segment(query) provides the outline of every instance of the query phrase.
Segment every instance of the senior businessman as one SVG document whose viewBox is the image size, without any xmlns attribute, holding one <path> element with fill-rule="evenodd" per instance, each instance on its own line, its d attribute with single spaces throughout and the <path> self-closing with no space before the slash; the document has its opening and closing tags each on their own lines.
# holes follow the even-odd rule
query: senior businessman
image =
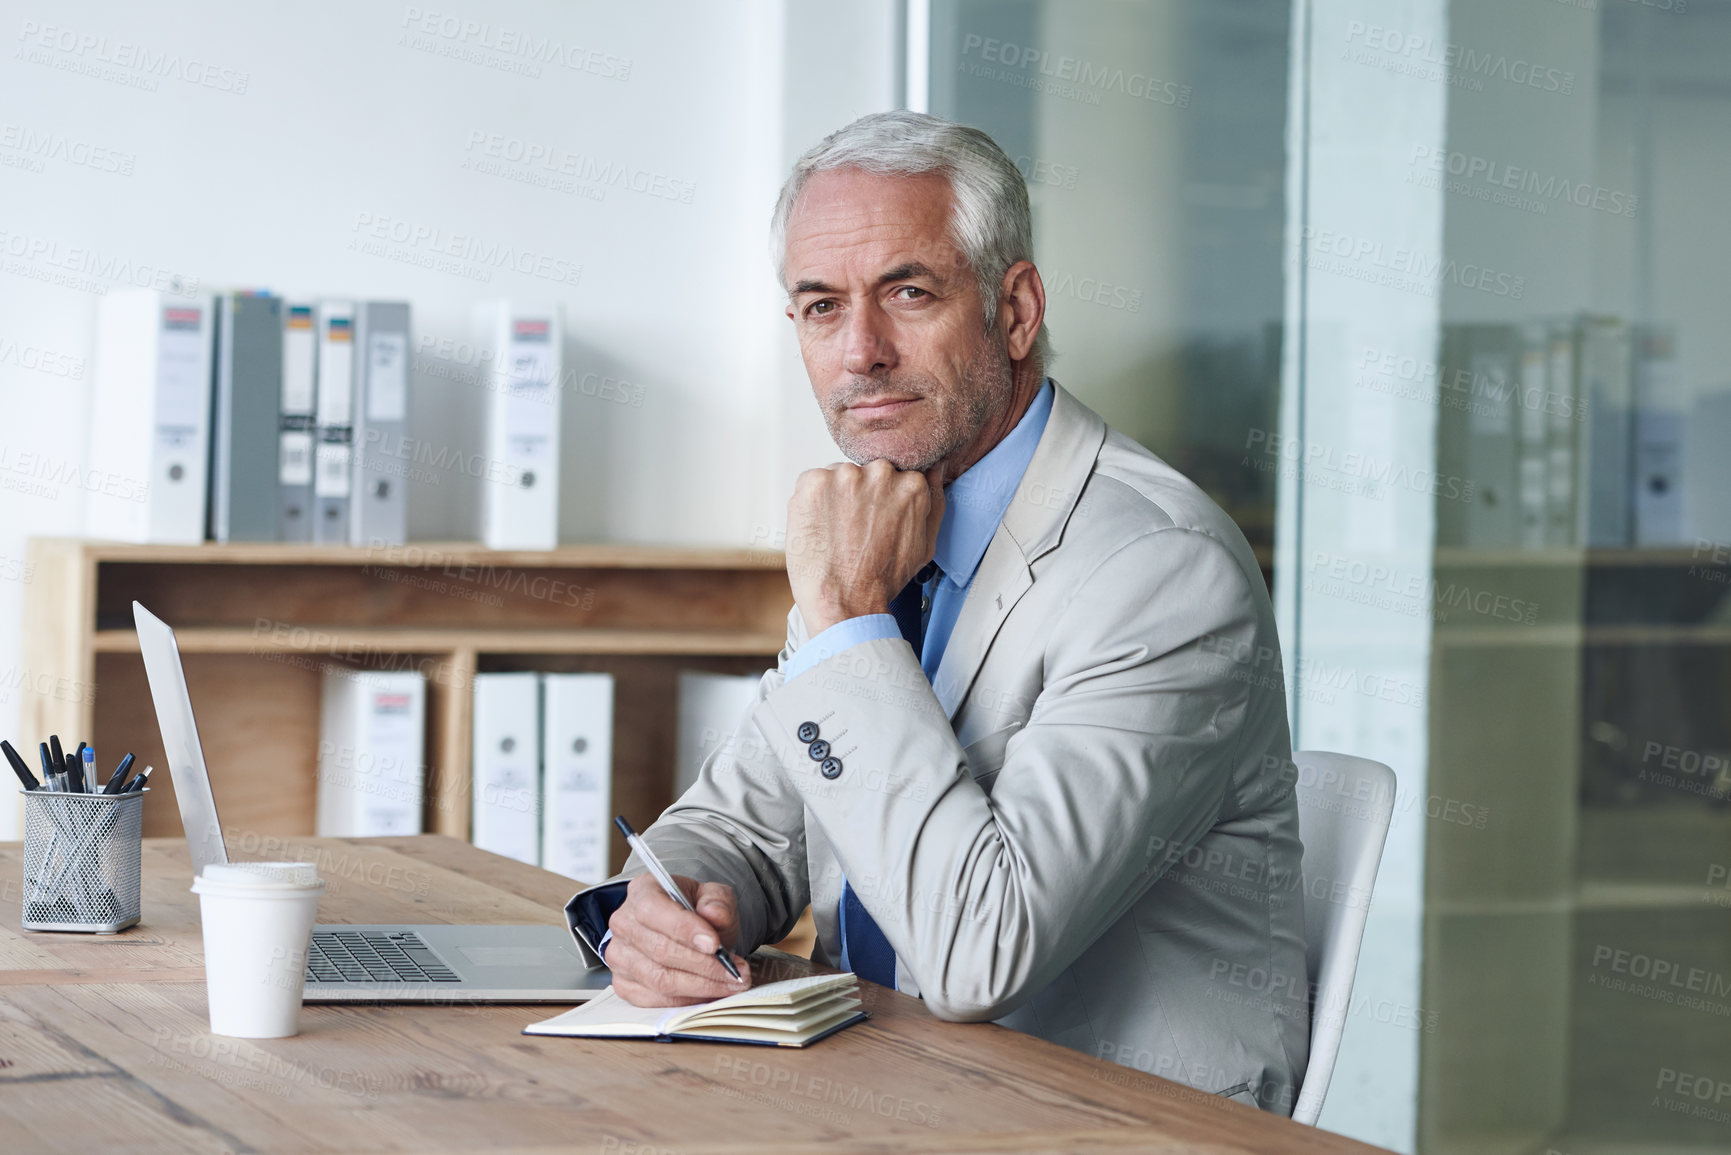
<svg viewBox="0 0 1731 1155">
<path fill-rule="evenodd" d="M 1297 812 L 1275 626 L 1257 563 L 1235 524 L 1188 479 L 1104 422 L 1045 374 L 1049 353 L 1024 180 L 986 134 L 920 113 L 870 115 L 836 132 L 796 162 L 773 215 L 773 245 L 805 367 L 830 431 L 848 461 L 802 474 L 788 505 L 788 572 L 795 601 L 777 668 L 763 675 L 756 701 L 692 786 L 644 835 L 697 907 L 686 913 L 631 858 L 620 878 L 573 897 L 567 914 L 587 949 L 604 952 L 620 994 L 641 1006 L 711 1000 L 740 990 L 714 956 L 718 943 L 743 953 L 787 935 L 809 901 L 818 928 L 815 958 L 921 998 L 943 1019 L 990 1021 L 1281 1113 L 1290 1113 L 1308 1051 L 1308 1009 Z"/>
</svg>

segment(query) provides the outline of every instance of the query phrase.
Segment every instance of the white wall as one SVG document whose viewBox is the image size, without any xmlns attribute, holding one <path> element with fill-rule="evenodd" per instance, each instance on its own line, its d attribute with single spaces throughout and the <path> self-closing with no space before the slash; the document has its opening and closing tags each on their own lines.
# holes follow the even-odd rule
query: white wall
<svg viewBox="0 0 1731 1155">
<path fill-rule="evenodd" d="M 893 0 L 819 13 L 778 0 L 470 4 L 467 8 L 315 2 L 288 10 L 182 0 L 149 10 L 121 3 L 6 4 L 0 81 L 0 497 L 0 732 L 32 744 L 42 736 L 17 734 L 21 700 L 57 672 L 22 670 L 19 649 L 27 538 L 79 532 L 95 314 L 100 294 L 136 279 L 411 300 L 418 344 L 410 432 L 436 460 L 480 451 L 481 394 L 461 365 L 437 355 L 440 339 L 466 339 L 471 302 L 487 296 L 548 297 L 563 303 L 569 332 L 561 538 L 768 545 L 783 522 L 785 496 L 798 469 L 838 457 L 814 411 L 767 257 L 767 219 L 789 158 L 854 116 L 898 103 Z M 435 469 L 410 492 L 412 539 L 474 539 L 482 481 L 457 469 Z M 492 138 L 543 147 L 554 157 L 626 174 L 626 185 L 576 181 L 555 189 L 476 169 Z M 464 247 L 460 237 L 582 267 L 575 285 L 470 258 L 430 268 L 436 244 Z M 672 198 L 631 190 L 657 176 Z M 538 170 L 505 162 L 511 177 Z"/>
</svg>

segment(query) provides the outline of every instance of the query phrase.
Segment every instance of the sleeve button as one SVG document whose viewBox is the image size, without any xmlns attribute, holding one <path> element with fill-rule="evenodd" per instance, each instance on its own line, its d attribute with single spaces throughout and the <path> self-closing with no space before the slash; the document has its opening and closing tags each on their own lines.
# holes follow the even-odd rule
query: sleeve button
<svg viewBox="0 0 1731 1155">
<path fill-rule="evenodd" d="M 830 745 L 826 740 L 819 739 L 810 743 L 808 750 L 809 757 L 814 761 L 821 762 L 829 756 Z"/>
<path fill-rule="evenodd" d="M 825 757 L 820 764 L 820 770 L 825 779 L 835 779 L 842 773 L 843 765 L 840 759 L 833 757 Z"/>
<path fill-rule="evenodd" d="M 807 721 L 800 724 L 797 731 L 798 738 L 801 742 L 810 743 L 817 739 L 820 733 L 819 726 L 815 722 Z"/>
</svg>

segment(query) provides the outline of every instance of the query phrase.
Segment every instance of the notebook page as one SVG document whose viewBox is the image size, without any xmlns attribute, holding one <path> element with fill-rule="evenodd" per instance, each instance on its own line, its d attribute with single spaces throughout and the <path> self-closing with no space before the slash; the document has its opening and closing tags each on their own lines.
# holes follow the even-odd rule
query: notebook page
<svg viewBox="0 0 1731 1155">
<path fill-rule="evenodd" d="M 843 1008 L 815 1023 L 805 1031 L 792 1033 L 753 1026 L 732 1028 L 727 1031 L 725 1036 L 702 1034 L 681 1035 L 676 1033 L 673 1038 L 683 1037 L 709 1041 L 733 1041 L 769 1044 L 786 1047 L 803 1047 L 833 1029 L 862 1016 L 858 1008 Z"/>
<path fill-rule="evenodd" d="M 749 1008 L 740 1008 L 730 1014 L 726 1012 L 705 1016 L 698 1022 L 686 1024 L 681 1030 L 686 1033 L 733 1034 L 733 1028 L 750 1028 L 789 1033 L 802 1033 L 831 1018 L 839 1011 L 857 1011 L 861 1005 L 859 999 L 823 999 L 796 1015 L 780 1015 L 755 1013 Z"/>
<path fill-rule="evenodd" d="M 652 1037 L 663 1033 L 663 1022 L 671 1013 L 670 1008 L 639 1008 L 627 1002 L 610 987 L 605 992 L 593 999 L 555 1017 L 532 1024 L 524 1030 L 532 1034 L 567 1035 L 578 1034 L 617 1037 Z"/>
<path fill-rule="evenodd" d="M 611 987 L 597 997 L 555 1017 L 532 1024 L 525 1031 L 532 1034 L 565 1035 L 579 1034 L 612 1037 L 652 1037 L 685 1028 L 701 1029 L 702 1022 L 692 1023 L 711 1012 L 727 1013 L 732 1008 L 755 1013 L 754 1017 L 776 1013 L 796 1017 L 814 1002 L 857 986 L 857 976 L 843 973 L 779 981 L 707 1003 L 671 1008 L 641 1008 L 628 1003 Z"/>
<path fill-rule="evenodd" d="M 666 1023 L 665 1030 L 672 1031 L 702 1025 L 698 1021 L 712 1012 L 729 1010 L 736 1007 L 767 1008 L 786 1008 L 828 990 L 839 990 L 857 985 L 857 976 L 850 973 L 833 975 L 818 975 L 769 983 L 742 993 L 706 1003 L 676 1009 Z"/>
</svg>

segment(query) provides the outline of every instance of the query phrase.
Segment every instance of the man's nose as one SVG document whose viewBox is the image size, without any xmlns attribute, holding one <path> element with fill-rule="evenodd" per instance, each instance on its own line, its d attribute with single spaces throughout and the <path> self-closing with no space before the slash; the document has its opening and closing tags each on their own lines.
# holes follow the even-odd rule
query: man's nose
<svg viewBox="0 0 1731 1155">
<path fill-rule="evenodd" d="M 866 376 L 893 368 L 897 362 L 889 331 L 888 318 L 875 306 L 868 305 L 854 309 L 849 319 L 844 352 L 844 368 L 851 374 Z"/>
</svg>

